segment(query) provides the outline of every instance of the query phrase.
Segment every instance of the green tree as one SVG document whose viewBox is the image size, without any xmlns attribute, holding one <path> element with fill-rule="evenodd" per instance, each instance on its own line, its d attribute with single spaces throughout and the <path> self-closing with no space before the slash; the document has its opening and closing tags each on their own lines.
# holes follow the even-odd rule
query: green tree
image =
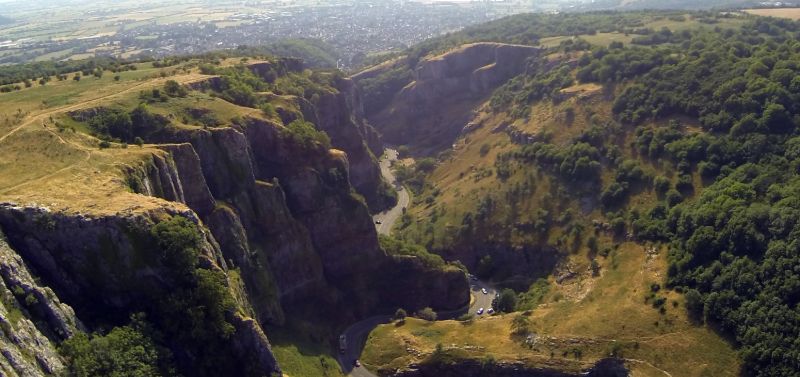
<svg viewBox="0 0 800 377">
<path fill-rule="evenodd" d="M 128 326 L 115 328 L 106 335 L 88 335 L 79 333 L 64 342 L 60 347 L 60 351 L 67 361 L 66 375 L 73 377 L 87 377 L 102 376 L 125 377 L 156 377 L 170 374 L 170 370 L 159 370 L 159 351 L 153 340 L 135 328 Z M 162 360 L 162 365 L 169 364 L 170 360 Z"/>
<path fill-rule="evenodd" d="M 188 93 L 185 87 L 184 87 L 174 80 L 167 80 L 164 86 L 164 91 L 168 96 L 175 97 L 186 97 Z"/>
<path fill-rule="evenodd" d="M 430 308 L 429 306 L 418 311 L 417 312 L 415 316 L 420 319 L 422 319 L 428 321 L 436 321 L 437 317 L 437 313 Z"/>
<path fill-rule="evenodd" d="M 510 313 L 514 311 L 516 307 L 518 299 L 517 294 L 513 290 L 506 288 L 501 291 L 499 296 L 496 300 L 495 309 L 500 312 Z"/>
</svg>

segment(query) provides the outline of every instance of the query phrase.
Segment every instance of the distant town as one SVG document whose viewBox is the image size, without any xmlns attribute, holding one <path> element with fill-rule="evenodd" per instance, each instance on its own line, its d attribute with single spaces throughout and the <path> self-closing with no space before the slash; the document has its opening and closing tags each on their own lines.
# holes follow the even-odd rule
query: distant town
<svg viewBox="0 0 800 377">
<path fill-rule="evenodd" d="M 82 8 L 77 4 L 73 14 L 52 14 L 40 18 L 34 9 L 27 10 L 27 19 L 0 26 L 0 64 L 85 58 L 95 56 L 110 56 L 128 58 L 147 56 L 155 58 L 179 54 L 192 54 L 241 46 L 260 46 L 288 39 L 313 39 L 323 41 L 337 54 L 338 66 L 343 69 L 357 65 L 370 55 L 404 48 L 431 37 L 516 13 L 531 11 L 557 11 L 567 3 L 558 0 L 535 2 L 528 0 L 464 1 L 354 0 L 316 1 L 285 1 L 265 0 L 240 2 L 209 2 L 189 1 L 170 6 L 124 1 L 102 7 Z M 38 10 L 46 15 L 48 10 Z"/>
<path fill-rule="evenodd" d="M 5 0 L 0 15 L 0 65 L 39 61 L 75 60 L 103 56 L 131 59 L 146 57 L 159 58 L 174 55 L 194 54 L 243 46 L 266 46 L 281 41 L 303 39 L 315 41 L 315 47 L 326 53 L 326 63 L 344 69 L 358 68 L 372 56 L 397 51 L 432 37 L 459 30 L 468 26 L 523 12 L 547 12 L 551 13 L 612 8 L 621 4 L 619 0 L 284 0 L 217 1 L 187 0 L 166 3 L 154 0 L 129 0 L 86 2 L 75 0 Z M 753 2 L 754 6 L 773 7 L 789 6 L 788 2 Z"/>
</svg>

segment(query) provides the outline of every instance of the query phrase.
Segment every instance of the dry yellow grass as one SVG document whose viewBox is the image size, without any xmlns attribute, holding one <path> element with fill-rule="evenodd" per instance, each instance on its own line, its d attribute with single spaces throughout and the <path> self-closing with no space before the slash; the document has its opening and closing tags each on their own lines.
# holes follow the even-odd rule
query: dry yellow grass
<svg viewBox="0 0 800 377">
<path fill-rule="evenodd" d="M 399 367 L 422 359 L 435 349 L 438 342 L 470 357 L 481 358 L 489 355 L 510 360 L 522 360 L 539 365 L 555 362 L 567 367 L 580 366 L 604 356 L 618 343 L 634 375 L 652 376 L 725 376 L 738 375 L 739 363 L 734 348 L 708 328 L 691 324 L 685 313 L 682 295 L 661 290 L 658 295 L 667 299 L 665 314 L 644 301 L 653 283 L 664 284 L 666 272 L 666 250 L 647 254 L 649 246 L 630 243 L 616 245 L 610 236 L 598 235 L 600 248 L 619 247 L 608 258 L 596 257 L 602 268 L 600 277 L 593 277 L 589 269 L 591 258 L 584 244 L 563 261 L 577 276 L 559 283 L 550 278 L 550 291 L 542 304 L 532 314 L 535 332 L 541 336 L 552 337 L 553 346 L 529 350 L 513 340 L 508 329 L 511 316 L 476 321 L 473 325 L 446 322 L 431 324 L 411 321 L 406 327 L 383 326 L 372 334 L 362 359 L 374 366 Z M 536 168 L 532 165 L 516 168 L 503 184 L 494 176 L 479 178 L 481 172 L 493 169 L 499 155 L 517 148 L 502 129 L 510 123 L 508 115 L 482 112 L 472 121 L 483 125 L 457 141 L 450 157 L 441 163 L 427 180 L 441 192 L 432 206 L 420 201 L 408 210 L 415 220 L 405 232 L 412 234 L 426 227 L 435 207 L 437 214 L 436 231 L 458 225 L 465 212 L 473 210 L 481 197 L 498 194 L 498 185 L 509 186 L 521 181 Z M 601 125 L 612 119 L 611 96 L 624 88 L 609 88 L 593 85 L 576 85 L 561 92 L 570 98 L 556 104 L 546 100 L 533 104 L 527 121 L 516 121 L 513 126 L 529 134 L 550 133 L 550 143 L 565 146 L 594 124 Z M 549 174 L 539 174 L 530 196 L 514 202 L 520 218 L 536 212 L 552 189 Z M 592 219 L 605 219 L 600 205 L 586 213 L 574 202 L 559 204 L 558 214 L 569 208 L 578 214 L 586 229 L 592 229 Z M 652 189 L 632 194 L 628 208 L 650 209 L 657 198 Z M 630 158 L 634 134 L 624 127 L 617 132 L 616 145 Z M 510 241 L 515 245 L 535 245 L 536 238 L 515 231 Z M 642 168 L 655 175 L 668 174 L 669 168 L 643 161 Z M 614 171 L 606 169 L 602 177 L 604 188 L 614 180 Z M 576 346 L 585 355 L 577 363 L 570 353 Z M 563 231 L 555 228 L 547 241 L 552 245 Z M 691 133 L 697 122 L 682 118 Z M 487 348 L 464 351 L 465 345 L 477 345 Z M 406 346 L 421 352 L 422 357 L 407 353 Z M 568 108 L 575 115 L 567 122 Z M 419 196 L 424 199 L 429 189 Z M 497 212 L 506 211 L 498 205 Z"/>
<path fill-rule="evenodd" d="M 0 106 L 6 109 L 15 109 L 6 114 L 7 121 L 0 126 L 0 201 L 47 206 L 54 210 L 88 213 L 117 213 L 122 211 L 147 209 L 159 206 L 182 206 L 178 204 L 168 204 L 161 200 L 131 193 L 125 181 L 124 171 L 127 167 L 136 166 L 166 152 L 154 148 L 124 147 L 112 143 L 112 148 L 98 149 L 99 140 L 84 133 L 58 129 L 54 123 L 68 112 L 126 100 L 137 95 L 139 91 L 162 86 L 166 80 L 172 79 L 182 83 L 194 82 L 208 77 L 194 73 L 162 78 L 156 69 L 142 69 L 142 72 L 130 72 L 117 83 L 109 74 L 100 79 L 87 77 L 79 82 L 67 80 L 0 95 Z M 63 96 L 63 100 L 48 107 L 46 101 Z"/>
<path fill-rule="evenodd" d="M 772 9 L 747 9 L 743 11 L 755 15 L 771 17 L 784 18 L 795 20 L 800 20 L 800 8 L 776 8 Z"/>
<path fill-rule="evenodd" d="M 518 313 L 477 319 L 471 325 L 449 320 L 433 323 L 412 319 L 402 326 L 394 324 L 381 326 L 370 335 L 362 360 L 376 370 L 381 367 L 396 368 L 424 360 L 440 344 L 447 350 L 463 356 L 481 359 L 490 355 L 498 360 L 514 360 L 541 367 L 554 367 L 570 371 L 583 368 L 608 355 L 615 348 L 634 374 L 640 376 L 735 376 L 740 371 L 736 353 L 731 346 L 707 328 L 690 323 L 682 307 L 682 299 L 675 293 L 660 293 L 671 301 L 678 302 L 678 308 L 669 304 L 665 315 L 643 301 L 653 282 L 661 282 L 665 265 L 665 253 L 647 254 L 641 245 L 623 244 L 614 254 L 604 261 L 601 277 L 582 276 L 578 278 L 592 288 L 579 300 L 566 299 L 564 295 L 565 285 L 555 284 L 547 298 L 549 302 L 534 310 L 531 316 L 531 331 L 537 335 L 537 344 L 529 349 L 518 336 L 511 336 L 511 322 Z M 581 357 L 575 357 L 575 350 L 580 350 Z"/>
</svg>

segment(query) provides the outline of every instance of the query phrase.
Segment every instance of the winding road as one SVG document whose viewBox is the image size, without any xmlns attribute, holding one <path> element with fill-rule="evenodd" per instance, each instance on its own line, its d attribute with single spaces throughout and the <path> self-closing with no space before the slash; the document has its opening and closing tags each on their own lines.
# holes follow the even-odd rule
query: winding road
<svg viewBox="0 0 800 377">
<path fill-rule="evenodd" d="M 398 151 L 386 147 L 384 155 L 380 161 L 380 169 L 384 179 L 392 184 L 398 192 L 398 203 L 393 208 L 372 216 L 379 234 L 388 235 L 397 219 L 403 214 L 403 210 L 409 205 L 410 198 L 407 191 L 397 180 L 391 168 L 392 162 L 397 161 L 398 157 Z"/>
<path fill-rule="evenodd" d="M 363 367 L 355 367 L 355 360 L 359 359 L 371 331 L 381 324 L 391 323 L 392 317 L 388 315 L 372 317 L 353 324 L 343 332 L 346 342 L 346 349 L 337 355 L 337 359 L 343 372 L 351 377 L 378 377 Z M 403 214 L 403 210 L 408 206 L 410 199 L 408 192 L 397 180 L 391 169 L 392 162 L 397 161 L 398 157 L 398 151 L 386 147 L 384 155 L 380 161 L 380 167 L 383 177 L 394 186 L 398 193 L 398 203 L 393 208 L 372 216 L 379 234 L 388 235 L 397 219 Z M 489 309 L 497 291 L 484 282 L 471 278 L 470 284 L 472 299 L 468 308 L 447 312 L 439 312 L 437 317 L 441 320 L 455 319 L 467 312 L 475 314 L 479 308 Z M 484 295 L 482 289 L 487 289 Z"/>
</svg>

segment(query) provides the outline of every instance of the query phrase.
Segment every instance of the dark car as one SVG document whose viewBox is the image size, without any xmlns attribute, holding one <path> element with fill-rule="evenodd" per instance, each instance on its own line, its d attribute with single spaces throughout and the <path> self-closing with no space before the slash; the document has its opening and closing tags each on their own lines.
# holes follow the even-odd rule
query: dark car
<svg viewBox="0 0 800 377">
<path fill-rule="evenodd" d="M 375 224 L 380 225 L 382 224 L 382 221 L 377 220 L 376 219 Z"/>
</svg>

